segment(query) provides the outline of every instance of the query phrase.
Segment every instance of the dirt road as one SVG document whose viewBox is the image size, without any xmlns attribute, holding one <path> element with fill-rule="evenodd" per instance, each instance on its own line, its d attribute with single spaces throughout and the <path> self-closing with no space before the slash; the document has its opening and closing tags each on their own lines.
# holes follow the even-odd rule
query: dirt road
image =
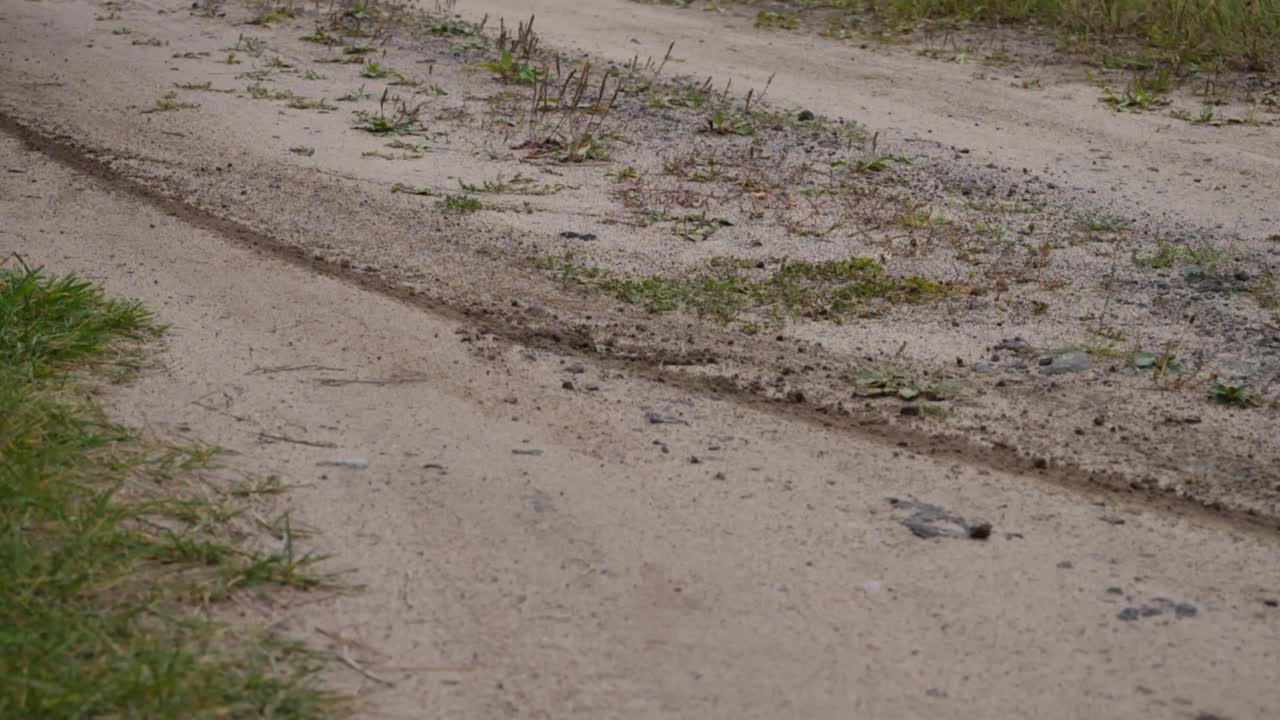
<svg viewBox="0 0 1280 720">
<path fill-rule="evenodd" d="M 422 182 L 445 169 L 406 170 L 361 160 L 358 145 L 331 165 L 312 165 L 280 150 L 298 142 L 343 153 L 342 120 L 310 115 L 303 131 L 272 105 L 203 94 L 201 112 L 141 113 L 161 90 L 191 75 L 164 69 L 188 41 L 219 49 L 238 33 L 218 20 L 175 17 L 165 4 L 130 5 L 121 24 L 171 36 L 163 50 L 114 41 L 108 27 L 94 28 L 92 5 L 72 1 L 3 7 L 0 71 L 6 117 L 0 135 L 0 252 L 98 280 L 111 292 L 141 299 L 175 329 L 160 368 L 112 392 L 109 404 L 126 423 L 228 447 L 237 468 L 286 478 L 297 521 L 319 531 L 307 541 L 364 590 L 306 597 L 261 612 L 348 660 L 334 681 L 357 695 L 362 716 L 374 718 L 916 718 L 951 713 L 998 718 L 1267 718 L 1280 713 L 1280 539 L 1274 531 L 1180 502 L 1091 486 L 1078 477 L 927 438 L 911 426 L 861 427 L 796 403 L 774 404 L 733 386 L 580 342 L 551 316 L 636 323 L 635 316 L 502 273 L 494 256 L 472 252 L 465 234 L 487 231 L 385 191 L 388 174 Z M 660 343 L 698 347 L 716 332 L 684 319 L 642 317 Z M 1273 452 L 1267 416 L 1245 416 L 1240 444 Z M 495 319 L 494 297 L 533 307 L 520 334 Z M 649 8 L 619 3 L 613 13 L 629 43 L 631 17 L 661 22 Z M 750 370 L 745 355 L 719 372 Z M 342 242 L 378 250 L 361 256 Z"/>
</svg>

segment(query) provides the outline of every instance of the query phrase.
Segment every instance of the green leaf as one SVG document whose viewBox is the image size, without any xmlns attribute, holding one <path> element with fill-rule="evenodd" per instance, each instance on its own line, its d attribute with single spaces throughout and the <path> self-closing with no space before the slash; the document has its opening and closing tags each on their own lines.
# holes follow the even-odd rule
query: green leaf
<svg viewBox="0 0 1280 720">
<path fill-rule="evenodd" d="M 931 385 L 926 389 L 927 397 L 931 400 L 939 401 L 942 400 L 950 400 L 963 397 L 969 394 L 969 390 L 959 383 L 952 381 L 942 381 Z"/>
</svg>

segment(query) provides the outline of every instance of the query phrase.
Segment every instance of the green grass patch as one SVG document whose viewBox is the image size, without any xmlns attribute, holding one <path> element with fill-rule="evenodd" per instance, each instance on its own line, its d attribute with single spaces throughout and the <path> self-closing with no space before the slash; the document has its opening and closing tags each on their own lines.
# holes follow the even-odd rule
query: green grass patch
<svg viewBox="0 0 1280 720">
<path fill-rule="evenodd" d="M 929 20 L 1009 24 L 1013 22 L 1036 23 L 1050 28 L 1065 46 L 1092 46 L 1112 54 L 1117 41 L 1132 40 L 1144 50 L 1128 62 L 1181 67 L 1197 66 L 1219 61 L 1248 71 L 1268 71 L 1280 67 L 1280 0 L 798 0 L 798 6 L 841 10 L 874 16 L 887 28 Z M 776 26 L 769 14 L 761 13 L 767 26 Z"/>
<path fill-rule="evenodd" d="M 787 262 L 771 273 L 748 261 L 724 258 L 711 262 L 709 271 L 688 276 L 632 278 L 617 277 L 603 269 L 582 263 L 571 253 L 564 256 L 532 258 L 534 266 L 555 274 L 565 286 L 590 286 L 655 313 L 684 310 L 725 324 L 747 313 L 780 321 L 792 316 L 841 322 L 847 319 L 874 314 L 878 303 L 918 303 L 941 300 L 955 290 L 951 286 L 924 278 L 889 276 L 877 261 L 860 257 L 824 262 Z"/>
<path fill-rule="evenodd" d="M 483 208 L 480 199 L 465 193 L 456 195 L 452 194 L 446 195 L 439 203 L 440 207 L 446 212 L 453 213 L 466 213 L 475 212 Z"/>
<path fill-rule="evenodd" d="M 344 704 L 315 682 L 321 659 L 305 648 L 264 631 L 221 624 L 214 617 L 215 602 L 248 588 L 314 587 L 327 581 L 309 570 L 316 558 L 296 555 L 287 521 L 277 525 L 282 550 L 248 550 L 243 494 L 207 479 L 216 451 L 198 446 L 174 446 L 143 440 L 107 418 L 86 392 L 91 379 L 133 371 L 146 358 L 142 343 L 164 331 L 139 304 L 109 300 L 93 285 L 70 275 L 54 276 L 20 263 L 0 270 L 0 718 L 318 718 L 339 716 Z"/>
</svg>

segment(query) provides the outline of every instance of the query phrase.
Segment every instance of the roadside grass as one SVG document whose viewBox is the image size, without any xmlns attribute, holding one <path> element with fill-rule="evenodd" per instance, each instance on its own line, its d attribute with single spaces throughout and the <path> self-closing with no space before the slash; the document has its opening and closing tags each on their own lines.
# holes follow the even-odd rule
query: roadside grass
<svg viewBox="0 0 1280 720">
<path fill-rule="evenodd" d="M 98 288 L 72 275 L 52 275 L 19 262 L 0 269 L 0 718 L 324 718 L 344 715 L 344 701 L 316 683 L 323 659 L 302 646 L 263 630 L 234 626 L 218 621 L 215 602 L 250 589 L 313 588 L 331 582 L 311 569 L 318 558 L 296 554 L 287 520 L 275 524 L 281 550 L 251 550 L 244 502 L 261 486 L 230 488 L 207 479 L 217 450 L 147 441 L 108 419 L 92 398 L 92 383 L 130 375 L 147 360 L 144 343 L 165 331 L 140 304 L 108 300 Z"/>
<path fill-rule="evenodd" d="M 1020 22 L 1040 24 L 1052 29 L 1063 47 L 1093 47 L 1111 56 L 1121 47 L 1116 41 L 1132 40 L 1141 45 L 1144 51 L 1128 54 L 1130 62 L 1179 68 L 1204 67 L 1217 63 L 1248 71 L 1270 71 L 1280 66 L 1280 0 L 798 0 L 794 6 L 854 13 L 875 18 L 887 33 L 919 22 L 936 21 L 1003 24 Z M 778 13 L 762 13 L 756 27 L 793 27 L 773 20 L 785 16 Z"/>
<path fill-rule="evenodd" d="M 582 286 L 593 288 L 654 313 L 682 310 L 726 324 L 746 314 L 779 322 L 795 317 L 842 322 L 851 318 L 875 315 L 877 302 L 913 304 L 941 300 L 955 292 L 955 287 L 920 277 L 891 277 L 876 260 L 858 257 L 824 262 L 786 262 L 772 272 L 765 272 L 760 262 L 722 257 L 710 262 L 708 271 L 686 276 L 669 277 L 657 275 L 641 278 L 620 278 L 604 269 L 581 262 L 572 252 L 560 257 L 531 257 L 534 267 L 552 273 L 566 287 Z"/>
</svg>

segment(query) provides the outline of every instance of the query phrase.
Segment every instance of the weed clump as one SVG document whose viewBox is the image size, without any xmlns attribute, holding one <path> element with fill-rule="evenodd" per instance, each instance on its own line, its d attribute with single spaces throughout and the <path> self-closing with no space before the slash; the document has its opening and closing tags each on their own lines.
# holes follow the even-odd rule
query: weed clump
<svg viewBox="0 0 1280 720">
<path fill-rule="evenodd" d="M 785 262 L 773 273 L 762 272 L 764 263 L 723 257 L 712 262 L 710 271 L 689 276 L 632 278 L 620 278 L 600 268 L 580 263 L 572 252 L 560 258 L 534 258 L 535 267 L 555 273 L 563 285 L 592 287 L 655 313 L 685 310 L 726 324 L 749 312 L 781 322 L 790 316 L 838 322 L 875 313 L 875 303 L 917 303 L 941 300 L 953 291 L 950 286 L 920 277 L 890 277 L 876 260 L 860 257 L 821 262 Z"/>
</svg>

